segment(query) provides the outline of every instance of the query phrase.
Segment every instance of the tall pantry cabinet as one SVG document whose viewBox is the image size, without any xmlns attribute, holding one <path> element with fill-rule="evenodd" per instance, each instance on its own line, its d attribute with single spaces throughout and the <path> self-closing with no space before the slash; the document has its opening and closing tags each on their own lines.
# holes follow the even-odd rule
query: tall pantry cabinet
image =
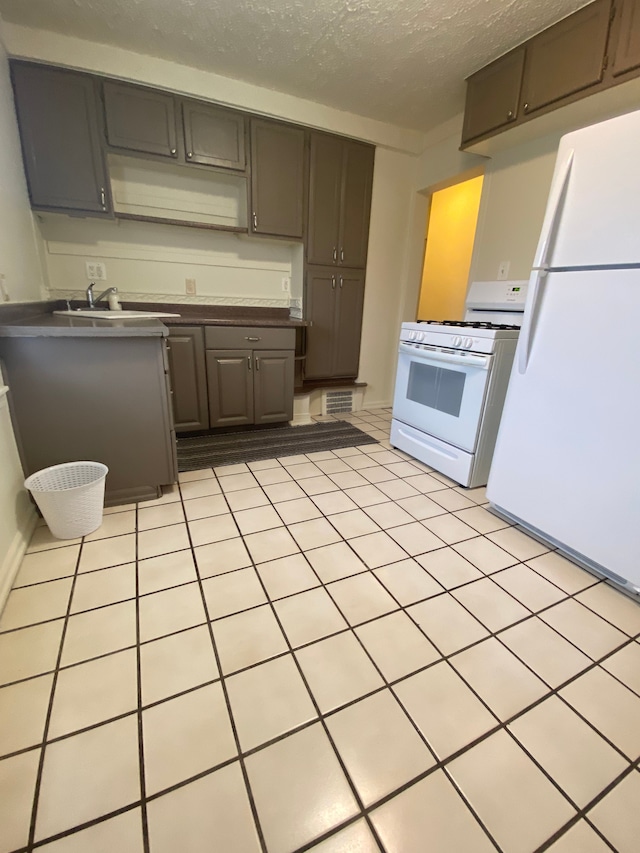
<svg viewBox="0 0 640 853">
<path fill-rule="evenodd" d="M 307 357 L 305 367 L 305 378 L 313 380 L 347 378 L 355 378 L 358 373 L 360 336 L 364 295 L 364 270 L 366 266 L 375 149 L 370 145 L 313 131 L 310 135 L 310 165 L 306 292 L 306 316 L 310 323 L 307 333 Z"/>
</svg>

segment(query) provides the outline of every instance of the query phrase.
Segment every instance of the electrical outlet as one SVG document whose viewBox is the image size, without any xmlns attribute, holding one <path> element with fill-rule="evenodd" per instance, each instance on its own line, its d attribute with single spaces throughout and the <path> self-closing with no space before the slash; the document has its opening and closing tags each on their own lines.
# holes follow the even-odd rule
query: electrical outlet
<svg viewBox="0 0 640 853">
<path fill-rule="evenodd" d="M 86 264 L 86 275 L 88 280 L 92 281 L 103 280 L 107 280 L 106 267 L 104 263 L 92 261 L 88 261 Z"/>
<path fill-rule="evenodd" d="M 509 272 L 510 265 L 510 261 L 506 260 L 507 261 L 501 261 L 498 269 L 497 280 L 507 280 Z"/>
<path fill-rule="evenodd" d="M 282 280 L 281 284 L 282 288 L 282 291 L 288 293 L 290 292 L 290 279 L 287 277 L 283 277 Z"/>
<path fill-rule="evenodd" d="M 188 295 L 196 295 L 196 280 L 192 278 L 186 278 L 185 281 L 185 293 Z"/>
<path fill-rule="evenodd" d="M 6 279 L 4 274 L 0 274 L 0 301 L 5 302 L 10 302 L 10 296 L 6 284 Z"/>
</svg>

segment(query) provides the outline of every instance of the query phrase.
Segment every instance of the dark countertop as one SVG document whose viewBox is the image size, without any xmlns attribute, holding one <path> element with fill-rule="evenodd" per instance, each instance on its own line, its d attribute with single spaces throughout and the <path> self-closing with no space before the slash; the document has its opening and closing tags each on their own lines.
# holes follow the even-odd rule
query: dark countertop
<svg viewBox="0 0 640 853">
<path fill-rule="evenodd" d="M 193 314 L 185 312 L 180 317 L 168 318 L 162 321 L 170 326 L 180 325 L 235 326 L 268 327 L 289 328 L 306 327 L 309 323 L 303 320 L 288 318 L 279 318 L 265 317 L 257 318 L 253 315 L 242 315 L 222 317 L 218 316 L 208 316 L 200 314 Z"/>
<path fill-rule="evenodd" d="M 164 319 L 148 318 L 118 319 L 117 312 L 104 311 L 109 320 L 76 316 L 71 317 L 50 313 L 54 311 L 67 309 L 65 302 L 25 303 L 0 307 L 0 337 L 34 337 L 39 336 L 78 337 L 166 337 L 169 332 L 167 326 L 241 326 L 283 328 L 301 328 L 308 325 L 307 321 L 289 318 L 289 309 L 164 303 L 123 303 L 124 310 L 133 310 L 175 313 L 181 315 Z M 73 303 L 76 308 L 80 303 Z"/>
<path fill-rule="evenodd" d="M 70 317 L 44 313 L 37 315 L 31 315 L 20 319 L 8 320 L 0 319 L 0 337 L 165 337 L 169 334 L 167 327 L 158 319 L 105 320 L 82 317 Z"/>
<path fill-rule="evenodd" d="M 181 314 L 179 317 L 162 320 L 168 325 L 205 325 L 295 328 L 308 326 L 308 321 L 290 318 L 288 308 L 253 307 L 228 305 L 208 305 L 188 303 L 132 303 L 123 302 L 123 308 L 133 310 L 147 310 L 162 311 Z"/>
</svg>

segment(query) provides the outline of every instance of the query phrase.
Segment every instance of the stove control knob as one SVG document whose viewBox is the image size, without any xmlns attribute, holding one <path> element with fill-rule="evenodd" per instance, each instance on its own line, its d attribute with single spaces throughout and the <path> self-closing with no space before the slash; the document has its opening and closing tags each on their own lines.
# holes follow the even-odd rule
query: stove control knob
<svg viewBox="0 0 640 853">
<path fill-rule="evenodd" d="M 417 340 L 422 341 L 424 338 L 424 333 L 422 332 L 418 332 L 417 335 Z"/>
<path fill-rule="evenodd" d="M 460 347 L 462 344 L 462 338 L 459 336 L 455 336 L 452 342 L 454 347 Z"/>
<path fill-rule="evenodd" d="M 473 342 L 472 338 L 465 338 L 464 343 L 464 347 L 469 350 L 472 346 Z"/>
<path fill-rule="evenodd" d="M 416 332 L 415 331 L 411 331 L 409 335 L 409 339 L 412 341 L 415 340 L 416 336 Z"/>
</svg>

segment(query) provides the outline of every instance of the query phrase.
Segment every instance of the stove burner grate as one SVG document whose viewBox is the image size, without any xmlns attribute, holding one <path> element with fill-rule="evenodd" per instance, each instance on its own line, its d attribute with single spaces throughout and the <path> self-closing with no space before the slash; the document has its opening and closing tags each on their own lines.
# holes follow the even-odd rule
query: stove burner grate
<svg viewBox="0 0 640 853">
<path fill-rule="evenodd" d="M 472 321 L 438 320 L 419 320 L 418 323 L 420 324 L 449 326 L 454 327 L 475 329 L 502 330 L 519 330 L 519 326 L 506 324 L 497 324 L 488 322 Z"/>
</svg>

